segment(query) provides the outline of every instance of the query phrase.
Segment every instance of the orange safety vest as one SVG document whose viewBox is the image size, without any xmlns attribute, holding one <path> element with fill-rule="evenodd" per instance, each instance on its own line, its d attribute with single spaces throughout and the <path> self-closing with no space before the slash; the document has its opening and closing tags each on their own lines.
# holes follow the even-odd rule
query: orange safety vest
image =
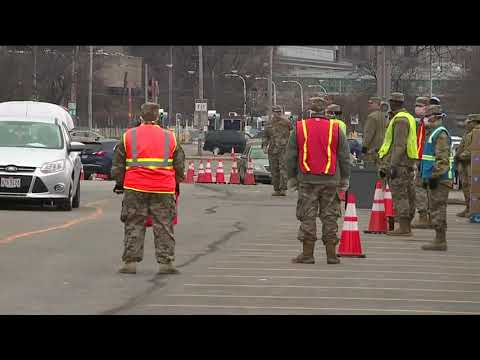
<svg viewBox="0 0 480 360">
<path fill-rule="evenodd" d="M 425 140 L 425 126 L 424 119 L 421 119 L 420 122 L 420 126 L 417 133 L 417 143 L 418 155 L 418 159 L 421 160 L 422 158 L 423 151 Z"/>
<path fill-rule="evenodd" d="M 176 148 L 176 140 L 173 132 L 168 130 L 163 129 L 157 125 L 142 124 L 140 126 L 127 130 L 124 136 L 124 142 L 126 153 L 126 169 L 124 183 L 124 188 L 142 192 L 156 193 L 175 194 L 176 183 L 175 178 L 175 171 L 173 167 L 173 155 Z"/>
<path fill-rule="evenodd" d="M 339 126 L 337 122 L 330 121 L 326 118 L 309 118 L 309 119 L 298 121 L 296 125 L 297 137 L 298 159 L 299 167 L 303 173 L 309 173 L 315 175 L 327 175 L 331 176 L 335 174 L 336 170 L 338 141 L 339 141 Z"/>
</svg>

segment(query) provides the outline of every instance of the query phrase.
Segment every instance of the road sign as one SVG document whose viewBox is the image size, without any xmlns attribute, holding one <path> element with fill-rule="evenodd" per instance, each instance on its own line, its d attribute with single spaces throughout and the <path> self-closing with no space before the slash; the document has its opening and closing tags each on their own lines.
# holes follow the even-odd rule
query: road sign
<svg viewBox="0 0 480 360">
<path fill-rule="evenodd" d="M 359 124 L 359 120 L 358 113 L 357 115 L 351 116 L 350 121 L 351 124 L 353 125 L 357 125 Z"/>
<path fill-rule="evenodd" d="M 208 101 L 205 99 L 196 99 L 195 102 L 194 122 L 194 126 L 198 128 L 198 129 L 202 129 L 203 127 L 208 126 Z"/>
<path fill-rule="evenodd" d="M 208 103 L 206 102 L 196 102 L 195 105 L 195 111 L 203 112 L 207 112 L 208 108 Z"/>
</svg>

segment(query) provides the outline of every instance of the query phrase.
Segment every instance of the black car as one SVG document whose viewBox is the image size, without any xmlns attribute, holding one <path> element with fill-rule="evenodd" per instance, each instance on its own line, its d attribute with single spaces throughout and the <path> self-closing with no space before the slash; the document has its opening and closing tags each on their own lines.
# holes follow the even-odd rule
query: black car
<svg viewBox="0 0 480 360">
<path fill-rule="evenodd" d="M 109 180 L 111 176 L 112 160 L 115 146 L 120 142 L 114 139 L 102 139 L 94 142 L 84 142 L 86 148 L 81 152 L 81 160 L 84 171 L 85 179 L 89 179 L 92 174 L 95 173 L 104 175 Z"/>
<path fill-rule="evenodd" d="M 234 130 L 217 130 L 207 132 L 204 143 L 203 150 L 212 152 L 216 155 L 220 155 L 231 152 L 233 146 L 235 153 L 243 153 L 246 145 L 246 140 L 243 132 Z"/>
</svg>

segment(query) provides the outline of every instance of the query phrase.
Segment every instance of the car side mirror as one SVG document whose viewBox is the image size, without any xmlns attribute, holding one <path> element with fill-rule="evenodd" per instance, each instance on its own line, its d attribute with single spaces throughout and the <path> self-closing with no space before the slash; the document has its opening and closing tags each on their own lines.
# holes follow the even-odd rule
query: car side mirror
<svg viewBox="0 0 480 360">
<path fill-rule="evenodd" d="M 71 142 L 71 143 L 68 150 L 70 152 L 82 152 L 86 147 L 83 143 L 77 142 Z"/>
</svg>

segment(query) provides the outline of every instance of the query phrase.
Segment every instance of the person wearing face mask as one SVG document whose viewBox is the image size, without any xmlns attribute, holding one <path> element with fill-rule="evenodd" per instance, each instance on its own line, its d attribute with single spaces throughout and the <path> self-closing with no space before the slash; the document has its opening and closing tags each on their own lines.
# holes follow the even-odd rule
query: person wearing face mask
<svg viewBox="0 0 480 360">
<path fill-rule="evenodd" d="M 415 195 L 414 174 L 418 156 L 416 129 L 416 125 L 414 117 L 403 107 L 405 97 L 403 93 L 396 92 L 391 94 L 390 99 L 390 106 L 394 115 L 389 124 L 386 131 L 384 141 L 379 151 L 379 175 L 382 179 L 387 178 L 388 182 L 390 186 L 396 214 L 395 220 L 399 221 L 400 227 L 394 230 L 387 232 L 387 236 L 412 236 L 411 229 L 411 222 L 415 214 Z"/>
<path fill-rule="evenodd" d="M 453 158 L 451 152 L 451 137 L 447 129 L 443 126 L 442 121 L 445 116 L 440 105 L 429 105 L 426 110 L 425 114 L 428 119 L 426 126 L 427 132 L 420 168 L 423 185 L 427 190 L 432 223 L 435 233 L 435 237 L 433 241 L 428 244 L 422 246 L 423 250 L 447 251 L 446 232 L 447 228 L 446 211 L 449 192 L 453 185 Z"/>
<path fill-rule="evenodd" d="M 419 228 L 423 229 L 431 227 L 428 211 L 427 192 L 423 187 L 422 180 L 419 171 L 420 163 L 422 156 L 424 146 L 426 129 L 425 122 L 426 122 L 425 113 L 426 107 L 430 104 L 430 99 L 427 97 L 417 97 L 415 108 L 415 112 L 417 124 L 417 139 L 418 159 L 420 160 L 415 172 L 415 204 L 418 214 L 418 218 L 412 224 L 412 228 Z"/>
</svg>

